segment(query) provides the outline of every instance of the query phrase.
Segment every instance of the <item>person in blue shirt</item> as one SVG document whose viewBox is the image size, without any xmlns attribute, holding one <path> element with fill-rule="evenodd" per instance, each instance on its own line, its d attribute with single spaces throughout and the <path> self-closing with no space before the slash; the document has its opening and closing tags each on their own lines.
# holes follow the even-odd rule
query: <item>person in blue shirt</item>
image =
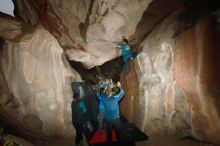
<svg viewBox="0 0 220 146">
<path fill-rule="evenodd" d="M 98 95 L 97 96 L 100 102 L 99 105 L 99 111 L 97 119 L 98 119 L 98 125 L 99 123 L 98 128 L 99 132 L 101 132 L 103 124 L 104 117 L 105 113 L 104 106 L 101 100 L 102 97 L 103 99 L 105 92 L 104 94 L 106 87 L 107 89 L 107 84 L 105 83 L 101 85 L 99 91 Z"/>
<path fill-rule="evenodd" d="M 126 73 L 128 72 L 128 59 L 134 60 L 133 59 L 133 53 L 131 49 L 133 47 L 127 42 L 129 41 L 125 38 L 123 38 L 123 42 L 118 44 L 116 44 L 116 48 L 117 48 L 121 49 L 122 53 L 123 60 L 124 64 L 124 68 Z"/>
<path fill-rule="evenodd" d="M 101 98 L 105 97 L 105 90 L 110 87 L 111 88 L 113 88 L 113 84 L 112 80 L 108 79 L 104 80 L 106 81 L 101 81 L 99 84 L 99 91 L 97 95 L 98 98 L 100 102 L 99 105 L 99 109 L 98 118 L 97 116 L 98 122 L 99 124 L 98 129 L 101 135 L 101 132 L 103 125 L 105 113 L 105 109 L 102 101 Z"/>
<path fill-rule="evenodd" d="M 118 138 L 120 134 L 121 124 L 119 108 L 119 102 L 125 94 L 124 90 L 122 88 L 121 90 L 121 85 L 119 81 L 116 86 L 119 88 L 120 88 L 120 92 L 116 95 L 112 95 L 111 92 L 110 88 L 108 88 L 105 90 L 105 94 L 102 94 L 102 98 L 100 98 L 100 101 L 103 103 L 105 112 L 105 116 L 104 118 L 106 122 L 107 130 L 107 137 L 109 142 L 113 141 L 112 140 L 112 129 L 115 128 L 116 130 L 116 131 Z"/>
</svg>

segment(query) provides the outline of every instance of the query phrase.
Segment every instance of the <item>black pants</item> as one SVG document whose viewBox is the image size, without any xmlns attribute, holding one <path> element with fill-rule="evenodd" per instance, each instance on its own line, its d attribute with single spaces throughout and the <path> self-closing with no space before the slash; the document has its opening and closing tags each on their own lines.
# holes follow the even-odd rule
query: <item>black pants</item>
<svg viewBox="0 0 220 146">
<path fill-rule="evenodd" d="M 76 133 L 75 144 L 79 144 L 81 140 L 82 141 L 83 140 L 83 136 L 81 131 L 77 130 L 76 129 Z"/>
<path fill-rule="evenodd" d="M 82 132 L 83 134 L 83 129 L 82 125 L 78 124 L 80 123 L 74 122 L 73 123 L 74 128 L 75 126 L 76 135 L 75 140 L 75 144 L 79 144 L 81 140 L 82 141 L 83 140 L 83 136 Z"/>
<path fill-rule="evenodd" d="M 116 118 L 118 119 L 105 119 L 106 123 L 107 131 L 107 136 L 108 142 L 111 142 L 112 140 L 112 129 L 115 128 L 117 136 L 118 141 L 120 139 L 121 131 L 121 122 L 120 118 Z"/>
</svg>

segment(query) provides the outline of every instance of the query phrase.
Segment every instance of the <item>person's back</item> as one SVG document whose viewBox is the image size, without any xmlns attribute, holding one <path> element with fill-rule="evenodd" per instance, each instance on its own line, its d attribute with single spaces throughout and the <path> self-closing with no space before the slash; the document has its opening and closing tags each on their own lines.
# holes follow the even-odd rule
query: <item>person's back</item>
<svg viewBox="0 0 220 146">
<path fill-rule="evenodd" d="M 105 109 L 103 103 L 101 99 L 104 97 L 104 92 L 102 91 L 101 90 L 97 96 L 100 102 L 99 105 L 99 112 L 97 116 L 98 124 L 98 130 L 101 132 L 103 125 L 105 113 Z"/>
<path fill-rule="evenodd" d="M 122 55 L 125 56 L 131 55 L 132 51 L 131 50 L 131 45 L 130 44 L 122 43 L 119 45 L 119 47 L 122 51 Z"/>
<path fill-rule="evenodd" d="M 105 97 L 101 99 L 102 102 L 105 108 L 105 118 L 108 119 L 115 119 L 120 117 L 119 112 L 119 107 L 118 103 L 124 95 L 124 91 L 125 90 L 121 89 L 120 93 L 117 95 L 109 97 Z"/>
<path fill-rule="evenodd" d="M 100 90 L 99 88 L 100 92 L 99 90 L 97 97 L 98 98 L 100 102 L 99 103 L 99 110 L 104 110 L 104 106 L 102 100 L 101 99 L 105 97 L 105 95 L 104 91 L 107 86 L 106 82 L 105 84 L 104 82 L 101 86 L 100 84 Z"/>
<path fill-rule="evenodd" d="M 101 99 L 100 99 L 104 106 L 105 110 L 105 119 L 116 119 L 120 117 L 119 112 L 119 106 L 118 104 L 120 100 L 121 100 L 124 95 L 125 94 L 123 89 L 121 89 L 121 85 L 119 81 L 116 86 L 119 88 L 120 88 L 120 92 L 116 95 L 113 96 L 111 92 L 111 89 L 109 88 L 106 89 L 104 94 L 103 94 Z"/>
</svg>

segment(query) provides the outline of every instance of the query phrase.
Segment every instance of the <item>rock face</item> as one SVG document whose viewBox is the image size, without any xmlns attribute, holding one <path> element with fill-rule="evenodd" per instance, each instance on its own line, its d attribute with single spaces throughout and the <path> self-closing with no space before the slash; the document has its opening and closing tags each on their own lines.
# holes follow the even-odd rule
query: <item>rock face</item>
<svg viewBox="0 0 220 146">
<path fill-rule="evenodd" d="M 28 137 L 44 139 L 54 137 L 70 137 L 73 133 L 70 114 L 70 105 L 72 94 L 70 87 L 70 81 L 82 81 L 77 72 L 71 69 L 65 57 L 67 55 L 69 59 L 81 62 L 88 68 L 102 64 L 119 56 L 119 52 L 114 49 L 114 42 L 120 41 L 121 36 L 131 37 L 136 36 L 146 39 L 137 41 L 139 46 L 136 50 L 143 50 L 133 62 L 129 62 L 130 72 L 126 75 L 122 71 L 121 78 L 122 84 L 126 91 L 126 96 L 122 102 L 122 112 L 141 129 L 151 135 L 161 135 L 190 136 L 203 141 L 220 144 L 220 123 L 219 119 L 220 107 L 219 95 L 220 79 L 217 75 L 219 74 L 219 51 L 215 46 L 212 23 L 208 17 L 196 17 L 194 6 L 198 4 L 187 0 L 192 11 L 186 12 L 176 8 L 184 3 L 174 0 L 168 0 L 162 3 L 158 0 L 154 0 L 154 4 L 149 6 L 152 0 L 13 0 L 15 5 L 15 19 L 0 16 L 0 42 L 1 46 L 0 71 L 0 122 L 17 130 L 16 132 Z M 105 70 L 112 72 L 110 64 Z M 169 8 L 168 2 L 173 5 Z"/>
<path fill-rule="evenodd" d="M 159 25 L 154 30 L 144 41 L 140 46 L 143 50 L 134 61 L 135 67 L 134 69 L 130 63 L 131 70 L 126 80 L 122 79 L 123 83 L 128 91 L 122 103 L 122 107 L 123 111 L 131 111 L 136 114 L 131 114 L 131 112 L 125 112 L 129 119 L 134 122 L 143 130 L 152 135 L 162 135 L 191 136 L 197 139 L 206 141 L 217 144 L 220 144 L 220 137 L 219 98 L 220 92 L 219 94 L 220 81 L 218 76 L 219 72 L 219 59 L 220 54 L 215 45 L 215 40 L 213 32 L 213 27 L 209 18 L 205 17 L 198 19 L 194 23 L 177 19 L 180 14 L 180 9 L 166 19 Z M 136 78 L 138 79 L 138 83 L 136 83 Z M 136 86 L 134 87 L 134 82 Z M 135 97 L 134 95 L 139 95 Z M 128 106 L 127 101 L 130 106 Z"/>
<path fill-rule="evenodd" d="M 55 38 L 47 31 L 43 27 L 39 26 L 34 29 L 32 27 L 32 33 L 27 33 L 21 29 L 23 25 L 22 23 L 12 20 L 1 19 L 1 24 L 0 36 L 7 40 L 1 44 L 0 61 L 0 82 L 1 86 L 0 95 L 0 113 L 1 121 L 6 127 L 10 125 L 8 128 L 21 135 L 31 138 L 39 138 L 44 139 L 55 136 L 66 137 L 73 135 L 73 130 L 71 120 L 71 110 L 70 106 L 72 99 L 72 91 L 69 84 L 73 81 L 81 81 L 81 79 L 77 72 L 71 69 L 64 55 L 63 50 Z M 25 33 L 17 42 L 14 38 L 21 32 Z M 8 33 L 2 33 L 4 29 L 3 25 L 7 26 Z M 10 39 L 8 39 L 8 34 L 10 34 Z M 14 32 L 10 32 L 11 29 Z"/>
<path fill-rule="evenodd" d="M 16 8 L 16 15 L 23 19 L 25 22 L 29 22 L 33 25 L 37 24 L 40 20 L 44 26 L 48 30 L 56 37 L 63 48 L 67 49 L 66 52 L 71 60 L 78 61 L 82 62 L 86 67 L 90 68 L 94 66 L 99 65 L 118 56 L 117 51 L 115 51 L 113 42 L 120 41 L 121 36 L 129 37 L 133 34 L 138 23 L 141 19 L 142 15 L 146 9 L 151 0 L 114 0 L 110 1 L 106 0 L 58 0 L 54 1 L 50 0 L 46 1 L 42 0 L 38 1 L 32 0 L 28 1 L 24 0 L 14 0 Z M 25 14 L 23 12 L 25 11 L 29 11 Z M 92 62 L 89 60 L 93 60 Z"/>
</svg>

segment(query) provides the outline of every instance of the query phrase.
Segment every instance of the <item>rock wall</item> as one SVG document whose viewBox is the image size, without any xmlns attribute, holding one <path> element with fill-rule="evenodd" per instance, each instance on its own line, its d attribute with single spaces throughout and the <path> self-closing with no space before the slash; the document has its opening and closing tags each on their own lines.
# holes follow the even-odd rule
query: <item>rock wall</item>
<svg viewBox="0 0 220 146">
<path fill-rule="evenodd" d="M 12 20 L 4 19 L 0 19 L 0 26 L 4 25 L 8 28 L 0 27 L 0 36 L 5 38 L 5 42 L 1 41 L 0 62 L 0 84 L 1 88 L 0 93 L 0 120 L 3 125 L 15 133 L 31 138 L 45 139 L 49 137 L 59 136 L 60 137 L 68 137 L 73 135 L 71 111 L 72 91 L 70 85 L 71 81 L 81 81 L 81 78 L 76 71 L 71 68 L 66 59 L 62 49 L 56 39 L 47 31 L 43 27 L 39 26 L 35 28 L 32 28 L 32 33 L 26 33 L 23 30 L 23 23 Z M 21 36 L 17 42 L 12 35 L 18 35 L 13 32 L 25 33 Z M 11 39 L 7 39 L 7 34 L 11 34 Z M 8 33 L 1 33 L 8 31 Z"/>
<path fill-rule="evenodd" d="M 45 28 L 51 32 L 58 40 L 61 46 L 66 49 L 65 53 L 66 52 L 71 60 L 82 62 L 88 69 L 94 66 L 103 64 L 103 63 L 119 56 L 118 52 L 114 48 L 115 44 L 112 42 L 119 41 L 122 36 L 130 37 L 135 31 L 136 27 L 138 23 L 141 19 L 144 12 L 149 4 L 153 0 L 114 0 L 110 1 L 106 0 L 58 0 L 54 1 L 50 0 L 46 1 L 42 0 L 38 1 L 32 0 L 28 1 L 24 0 L 14 0 L 16 9 L 16 16 L 22 18 L 26 22 L 30 22 L 33 26 L 41 22 Z M 28 15 L 23 13 L 28 10 Z"/>
<path fill-rule="evenodd" d="M 167 18 L 152 31 L 140 46 L 143 50 L 137 57 L 134 62 L 135 68 L 133 68 L 130 62 L 130 73 L 126 76 L 126 80 L 122 79 L 124 87 L 125 87 L 127 92 L 125 97 L 122 102 L 122 108 L 127 117 L 138 125 L 143 130 L 151 135 L 172 135 L 184 137 L 185 136 L 191 136 L 197 139 L 217 144 L 220 144 L 219 98 L 218 100 L 219 94 L 220 81 L 218 76 L 219 70 L 219 57 L 220 53 L 215 45 L 215 37 L 213 33 L 213 26 L 209 17 L 203 17 L 196 20 L 196 23 L 192 23 L 185 21 L 180 22 L 177 18 L 181 13 L 180 9 Z M 135 76 L 137 76 L 138 83 L 137 85 Z M 133 111 L 132 114 L 124 111 Z M 131 75 L 135 73 L 137 75 Z M 139 95 L 135 97 L 134 95 Z"/>
<path fill-rule="evenodd" d="M 142 121 L 143 118 L 138 117 L 137 111 L 138 112 L 142 112 L 141 108 L 140 110 L 139 107 L 140 102 L 139 93 L 139 84 L 138 79 L 133 61 L 129 61 L 129 72 L 127 73 L 123 72 L 125 71 L 123 70 L 120 76 L 120 80 L 123 88 L 124 88 L 126 93 L 125 94 L 125 98 L 124 96 L 120 105 L 121 107 L 121 111 L 126 117 L 130 122 L 134 122 L 139 123 L 136 121 Z M 138 118 L 140 119 L 135 119 Z"/>
<path fill-rule="evenodd" d="M 134 122 L 144 131 L 152 135 L 160 135 L 191 136 L 200 140 L 220 144 L 219 137 L 220 126 L 219 122 L 220 102 L 218 98 L 220 94 L 219 90 L 220 80 L 218 76 L 219 70 L 219 51 L 215 46 L 211 20 L 207 17 L 194 17 L 194 8 L 184 14 L 180 9 L 171 15 L 166 16 L 182 4 L 176 1 L 172 8 L 154 12 L 155 8 L 168 7 L 158 1 L 148 12 L 146 9 L 152 0 L 46 0 L 14 0 L 16 18 L 0 18 L 0 42 L 1 46 L 0 73 L 0 113 L 1 121 L 5 126 L 10 125 L 9 129 L 17 129 L 16 132 L 24 136 L 43 139 L 51 137 L 70 137 L 73 133 L 70 114 L 70 105 L 72 93 L 70 87 L 70 81 L 81 81 L 81 77 L 73 70 L 69 66 L 65 57 L 64 52 L 72 60 L 81 62 L 88 68 L 99 65 L 120 55 L 114 48 L 114 42 L 118 42 L 121 36 L 130 37 L 134 34 L 144 36 L 150 33 L 136 50 L 143 50 L 133 62 L 129 62 L 130 71 L 126 76 L 123 71 L 121 76 L 122 84 L 126 91 L 126 96 L 121 103 L 122 111 L 130 121 Z M 174 3 L 170 0 L 169 3 Z"/>
</svg>

